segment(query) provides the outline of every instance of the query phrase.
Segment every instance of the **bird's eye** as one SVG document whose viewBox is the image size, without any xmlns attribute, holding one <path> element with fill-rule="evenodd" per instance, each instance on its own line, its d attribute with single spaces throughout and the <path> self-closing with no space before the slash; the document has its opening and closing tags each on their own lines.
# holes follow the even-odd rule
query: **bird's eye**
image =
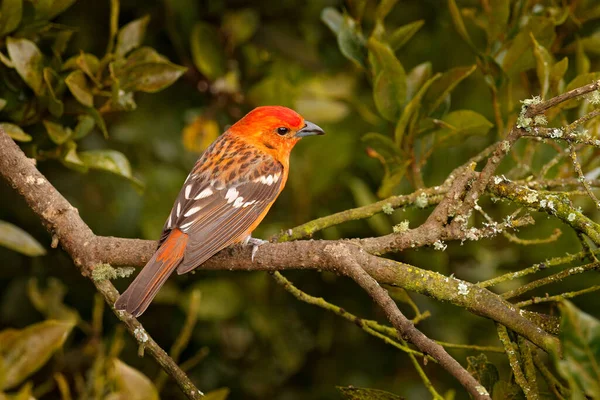
<svg viewBox="0 0 600 400">
<path fill-rule="evenodd" d="M 288 133 L 289 132 L 289 128 L 285 127 L 278 127 L 276 131 L 278 135 L 280 135 L 282 136 Z"/>
</svg>

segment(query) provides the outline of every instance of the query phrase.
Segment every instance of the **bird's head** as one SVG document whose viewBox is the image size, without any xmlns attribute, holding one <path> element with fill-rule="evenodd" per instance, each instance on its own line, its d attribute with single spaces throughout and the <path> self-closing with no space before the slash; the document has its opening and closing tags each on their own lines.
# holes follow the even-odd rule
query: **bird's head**
<svg viewBox="0 0 600 400">
<path fill-rule="evenodd" d="M 294 146 L 302 137 L 316 135 L 323 135 L 324 131 L 320 127 L 313 123 L 304 120 L 304 118 L 294 111 L 288 108 L 280 106 L 263 106 L 255 108 L 236 123 L 230 127 L 229 132 L 234 135 L 238 136 L 250 141 L 255 145 L 272 154 L 281 157 L 287 157 Z"/>
</svg>

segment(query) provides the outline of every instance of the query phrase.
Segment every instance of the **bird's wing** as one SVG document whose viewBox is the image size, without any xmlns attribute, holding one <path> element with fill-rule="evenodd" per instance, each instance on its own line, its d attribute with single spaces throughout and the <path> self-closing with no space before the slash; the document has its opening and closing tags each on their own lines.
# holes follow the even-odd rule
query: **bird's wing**
<svg viewBox="0 0 600 400">
<path fill-rule="evenodd" d="M 211 176 L 211 169 L 201 166 L 194 169 L 186 181 L 175 203 L 165 227 L 162 237 L 166 237 L 171 229 L 178 228 L 189 236 L 183 261 L 176 270 L 180 275 L 195 268 L 220 250 L 239 240 L 242 235 L 250 229 L 257 220 L 262 219 L 279 194 L 284 182 L 283 165 L 269 156 L 256 156 L 249 167 L 244 170 L 242 175 L 219 174 L 223 177 L 233 177 L 225 181 Z"/>
</svg>

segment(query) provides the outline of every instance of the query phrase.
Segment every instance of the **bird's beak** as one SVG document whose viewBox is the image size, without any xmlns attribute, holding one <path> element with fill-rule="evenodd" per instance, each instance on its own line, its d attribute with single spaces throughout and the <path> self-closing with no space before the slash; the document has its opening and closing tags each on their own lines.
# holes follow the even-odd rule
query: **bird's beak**
<svg viewBox="0 0 600 400">
<path fill-rule="evenodd" d="M 296 132 L 295 137 L 300 138 L 307 136 L 318 135 L 324 135 L 325 133 L 322 128 L 321 128 L 317 125 L 311 122 L 307 121 L 305 121 L 305 126 L 301 129 Z"/>
</svg>

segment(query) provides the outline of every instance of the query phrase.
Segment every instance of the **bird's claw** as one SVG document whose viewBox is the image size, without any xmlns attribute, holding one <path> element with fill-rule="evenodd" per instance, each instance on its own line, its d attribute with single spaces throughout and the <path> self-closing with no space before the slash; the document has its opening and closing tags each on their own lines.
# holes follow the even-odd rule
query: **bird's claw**
<svg viewBox="0 0 600 400">
<path fill-rule="evenodd" d="M 252 248 L 251 261 L 253 262 L 256 254 L 258 250 L 259 246 L 260 246 L 264 244 L 269 242 L 268 241 L 256 238 L 249 237 L 246 242 L 247 246 L 248 245 L 254 246 Z"/>
</svg>

